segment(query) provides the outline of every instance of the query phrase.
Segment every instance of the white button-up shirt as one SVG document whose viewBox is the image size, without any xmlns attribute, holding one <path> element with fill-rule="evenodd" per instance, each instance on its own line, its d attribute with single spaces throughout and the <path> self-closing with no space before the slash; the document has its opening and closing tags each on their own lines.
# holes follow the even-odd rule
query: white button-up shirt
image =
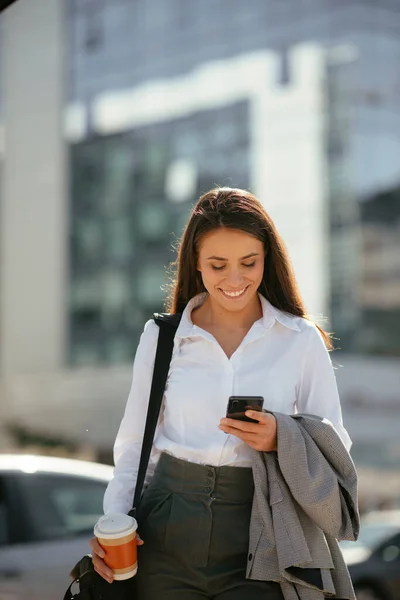
<svg viewBox="0 0 400 600">
<path fill-rule="evenodd" d="M 255 322 L 233 355 L 229 359 L 212 335 L 194 324 L 191 319 L 191 311 L 204 301 L 205 294 L 200 294 L 191 300 L 184 311 L 175 338 L 173 353 L 161 412 L 155 436 L 146 479 L 148 484 L 161 453 L 167 452 L 176 457 L 198 463 L 216 466 L 228 465 L 242 467 L 251 467 L 252 449 L 237 437 L 225 434 L 218 427 L 221 418 L 225 416 L 229 395 L 248 395 L 264 397 L 264 408 L 288 414 L 302 412 L 324 417 L 332 423 L 348 450 L 352 444 L 343 424 L 335 376 L 328 351 L 320 334 L 314 324 L 303 318 L 290 315 L 277 309 L 260 295 L 263 317 Z M 128 512 L 131 508 L 138 469 L 159 329 L 153 320 L 146 323 L 134 360 L 132 386 L 114 446 L 114 476 L 107 488 L 104 498 L 104 513 Z M 293 460 L 297 451 L 293 448 Z"/>
</svg>

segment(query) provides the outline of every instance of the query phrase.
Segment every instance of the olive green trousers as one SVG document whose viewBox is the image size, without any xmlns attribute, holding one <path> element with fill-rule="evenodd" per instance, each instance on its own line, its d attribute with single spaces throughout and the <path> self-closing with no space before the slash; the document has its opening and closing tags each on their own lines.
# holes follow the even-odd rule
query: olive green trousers
<svg viewBox="0 0 400 600">
<path fill-rule="evenodd" d="M 145 544 L 138 548 L 138 570 L 137 579 L 139 600 L 283 600 L 279 584 L 275 582 L 247 580 L 245 576 L 249 537 L 249 527 L 254 487 L 251 468 L 205 466 L 177 459 L 167 454 L 162 454 L 150 484 L 144 492 L 137 514 L 140 534 Z"/>
</svg>

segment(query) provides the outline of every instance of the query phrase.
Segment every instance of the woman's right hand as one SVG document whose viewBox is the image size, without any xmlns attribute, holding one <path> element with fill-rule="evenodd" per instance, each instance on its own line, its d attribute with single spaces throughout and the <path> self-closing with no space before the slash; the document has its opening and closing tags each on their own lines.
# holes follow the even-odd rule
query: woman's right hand
<svg viewBox="0 0 400 600">
<path fill-rule="evenodd" d="M 92 552 L 92 560 L 94 567 L 95 571 L 107 581 L 110 583 L 112 583 L 114 579 L 112 570 L 104 561 L 105 553 L 103 549 L 100 545 L 96 537 L 94 537 L 89 542 Z M 144 543 L 137 533 L 137 544 L 138 546 Z"/>
<path fill-rule="evenodd" d="M 113 581 L 113 572 L 111 568 L 107 566 L 103 559 L 105 555 L 104 551 L 100 545 L 96 537 L 94 537 L 89 542 L 92 552 L 92 560 L 94 567 L 95 571 L 107 581 L 111 584 Z"/>
</svg>

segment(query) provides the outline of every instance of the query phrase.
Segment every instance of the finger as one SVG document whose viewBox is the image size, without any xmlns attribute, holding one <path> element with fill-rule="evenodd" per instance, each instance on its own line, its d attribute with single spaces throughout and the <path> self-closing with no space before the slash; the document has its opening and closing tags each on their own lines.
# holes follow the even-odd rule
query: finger
<svg viewBox="0 0 400 600">
<path fill-rule="evenodd" d="M 267 451 L 276 449 L 272 447 L 270 439 L 264 435 L 257 433 L 250 433 L 244 432 L 240 430 L 231 428 L 224 428 L 224 431 L 228 434 L 234 435 L 240 439 L 245 443 L 254 449 L 258 451 Z"/>
<path fill-rule="evenodd" d="M 137 534 L 136 536 L 137 540 L 137 545 L 141 546 L 142 544 L 143 546 L 144 542 L 138 533 Z"/>
<path fill-rule="evenodd" d="M 225 433 L 233 435 L 237 437 L 254 449 L 258 451 L 263 451 L 265 452 L 274 450 L 275 451 L 277 450 L 276 443 L 276 437 L 271 435 L 268 431 L 266 432 L 266 427 L 261 427 L 257 433 L 251 433 L 228 427 L 224 427 L 220 426 L 220 427 Z"/>
<path fill-rule="evenodd" d="M 259 423 L 253 423 L 246 421 L 242 421 L 235 419 L 225 418 L 221 420 L 220 424 L 225 427 L 229 427 L 246 432 L 253 433 L 257 433 L 259 430 Z M 247 412 L 246 415 L 247 417 Z"/>
<path fill-rule="evenodd" d="M 96 555 L 104 559 L 105 553 L 103 549 L 96 538 L 92 538 L 89 543 L 92 550 Z"/>
<path fill-rule="evenodd" d="M 105 556 L 105 552 L 99 543 L 96 537 L 95 537 L 90 540 L 89 544 L 92 550 L 92 560 L 95 571 L 110 583 L 112 583 L 114 578 L 113 572 L 104 561 L 103 559 Z"/>
<path fill-rule="evenodd" d="M 258 423 L 265 424 L 267 425 L 272 423 L 275 419 L 275 418 L 271 413 L 255 411 L 248 410 L 245 413 L 246 416 L 253 419 L 258 421 Z"/>
<path fill-rule="evenodd" d="M 220 429 L 224 431 L 225 433 L 233 435 L 237 437 L 243 441 L 247 443 L 256 443 L 260 439 L 260 435 L 258 433 L 246 432 L 232 427 L 224 426 L 220 426 Z"/>
<path fill-rule="evenodd" d="M 92 559 L 93 565 L 96 572 L 110 583 L 112 583 L 114 579 L 114 575 L 112 570 L 102 559 L 97 556 L 93 556 Z"/>
</svg>

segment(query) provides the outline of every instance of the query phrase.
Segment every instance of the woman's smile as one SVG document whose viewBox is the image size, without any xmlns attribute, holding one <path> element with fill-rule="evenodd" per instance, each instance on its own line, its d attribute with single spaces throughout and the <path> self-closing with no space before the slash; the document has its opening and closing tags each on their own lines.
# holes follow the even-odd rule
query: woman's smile
<svg viewBox="0 0 400 600">
<path fill-rule="evenodd" d="M 247 286 L 238 291 L 226 290 L 219 288 L 221 292 L 222 292 L 224 296 L 230 299 L 238 299 L 242 297 L 243 297 L 249 286 Z"/>
</svg>

